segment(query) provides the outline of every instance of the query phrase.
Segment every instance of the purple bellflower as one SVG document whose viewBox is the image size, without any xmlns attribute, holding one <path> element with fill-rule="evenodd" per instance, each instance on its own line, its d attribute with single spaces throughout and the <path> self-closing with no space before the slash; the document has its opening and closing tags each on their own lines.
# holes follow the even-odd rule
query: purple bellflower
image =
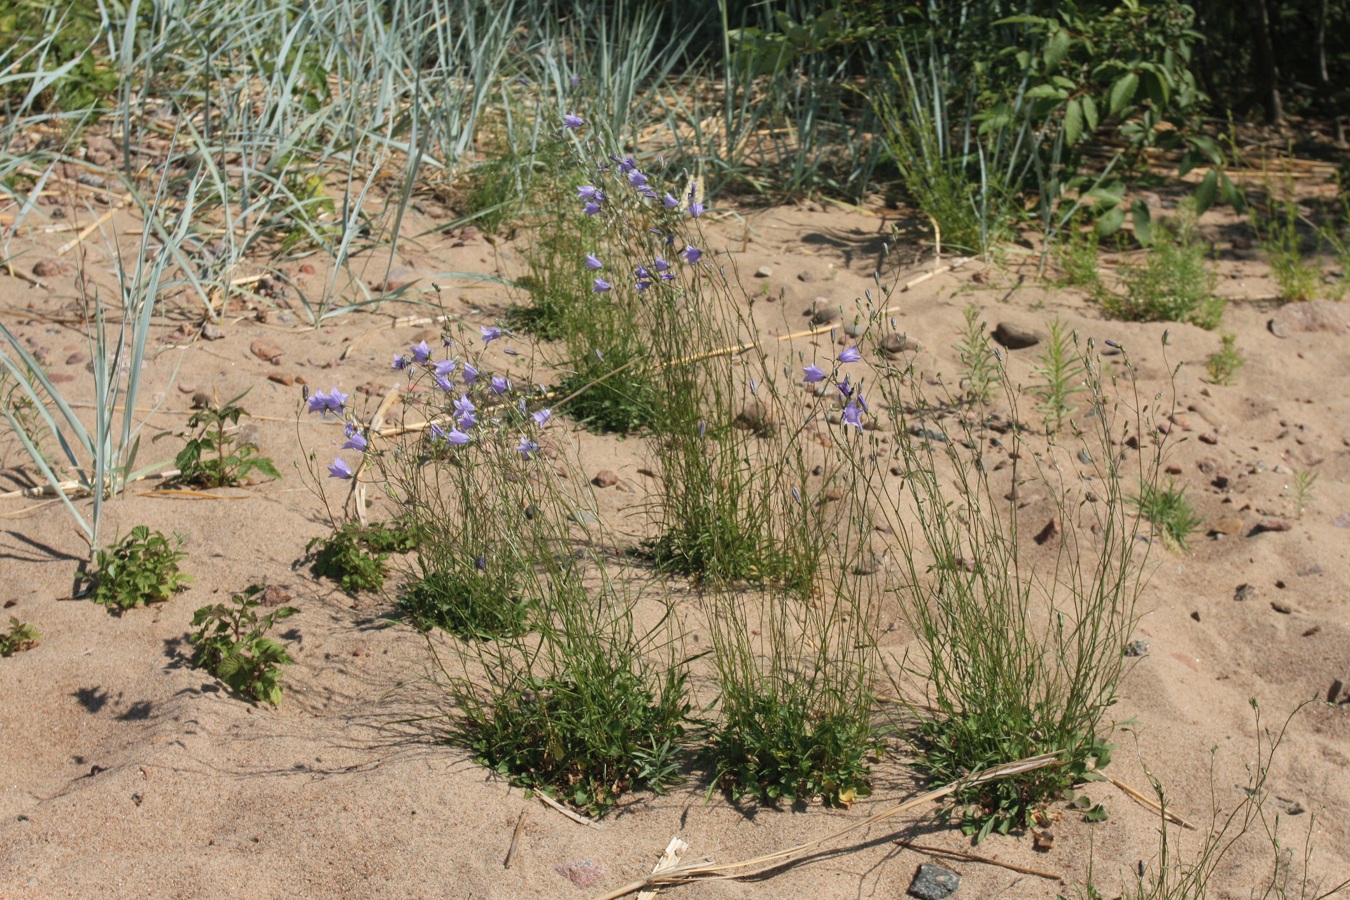
<svg viewBox="0 0 1350 900">
<path fill-rule="evenodd" d="M 340 457 L 335 457 L 333 463 L 328 466 L 329 477 L 338 478 L 349 479 L 353 476 L 353 472 L 347 463 Z"/>
</svg>

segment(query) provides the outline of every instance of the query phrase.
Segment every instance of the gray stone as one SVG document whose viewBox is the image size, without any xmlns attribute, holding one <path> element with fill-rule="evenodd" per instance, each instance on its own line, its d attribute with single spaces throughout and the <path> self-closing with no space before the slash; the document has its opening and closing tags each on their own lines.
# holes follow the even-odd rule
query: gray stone
<svg viewBox="0 0 1350 900">
<path fill-rule="evenodd" d="M 811 323 L 818 326 L 835 323 L 842 318 L 842 311 L 837 305 L 833 305 L 827 298 L 819 297 L 814 300 L 810 309 Z"/>
<path fill-rule="evenodd" d="M 896 357 L 908 352 L 920 350 L 920 343 L 903 333 L 892 333 L 887 335 L 881 340 L 880 348 L 883 354 L 889 357 Z"/>
<path fill-rule="evenodd" d="M 226 336 L 220 326 L 213 322 L 207 322 L 202 325 L 201 334 L 202 338 L 208 341 L 213 341 L 222 339 Z"/>
<path fill-rule="evenodd" d="M 760 278 L 767 278 L 773 275 L 773 270 L 770 266 L 762 266 L 756 270 L 755 277 Z"/>
<path fill-rule="evenodd" d="M 844 331 L 846 335 L 852 338 L 857 338 L 862 336 L 867 329 L 867 324 L 862 322 L 853 322 L 844 326 Z"/>
<path fill-rule="evenodd" d="M 944 900 L 959 889 L 961 878 L 959 874 L 931 863 L 925 863 L 920 865 L 907 891 L 910 896 L 924 900 Z"/>
<path fill-rule="evenodd" d="M 1340 335 L 1350 331 L 1350 309 L 1335 301 L 1318 300 L 1312 301 L 1288 303 L 1279 309 L 1269 323 L 1270 331 L 1278 337 L 1285 338 L 1296 332 L 1328 332 Z"/>
<path fill-rule="evenodd" d="M 1000 322 L 993 331 L 992 336 L 995 341 L 1009 350 L 1023 349 L 1040 343 L 1044 336 L 1040 331 L 1008 322 Z"/>
</svg>

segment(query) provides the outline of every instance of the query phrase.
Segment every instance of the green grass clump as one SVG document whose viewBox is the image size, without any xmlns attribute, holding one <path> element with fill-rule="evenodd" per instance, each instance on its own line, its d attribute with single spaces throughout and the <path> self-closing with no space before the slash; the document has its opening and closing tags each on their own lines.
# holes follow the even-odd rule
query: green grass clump
<svg viewBox="0 0 1350 900">
<path fill-rule="evenodd" d="M 1141 264 L 1120 266 L 1123 293 L 1111 291 L 1098 292 L 1097 299 L 1109 316 L 1128 321 L 1169 321 L 1190 323 L 1208 330 L 1218 326 L 1227 303 L 1214 295 L 1217 277 L 1208 264 L 1208 248 L 1199 239 L 1190 220 L 1184 217 L 1172 229 L 1161 223 L 1156 224 L 1153 244 Z"/>
<path fill-rule="evenodd" d="M 151 532 L 147 526 L 135 526 L 128 535 L 110 547 L 97 550 L 89 597 L 93 601 L 121 612 L 143 605 L 166 601 L 193 579 L 180 571 L 178 564 L 187 554 L 180 549 L 181 539 L 173 542 L 159 531 Z"/>
<path fill-rule="evenodd" d="M 398 601 L 398 608 L 415 628 L 425 632 L 435 627 L 466 639 L 486 640 L 523 634 L 528 628 L 532 606 L 521 599 L 517 582 L 510 571 L 493 574 L 485 557 L 480 568 L 473 559 L 449 569 L 427 571 L 417 580 L 404 587 Z"/>
<path fill-rule="evenodd" d="M 583 355 L 572 364 L 572 371 L 559 382 L 556 392 L 569 400 L 564 404 L 559 404 L 571 417 L 597 432 L 627 434 L 651 428 L 657 423 L 656 383 L 640 366 L 639 359 L 631 354 L 631 348 L 612 346 L 608 353 L 594 350 Z"/>
<path fill-rule="evenodd" d="M 716 718 L 709 726 L 708 755 L 713 776 L 712 789 L 721 788 L 734 800 L 750 798 L 772 805 L 784 800 L 805 803 L 819 798 L 829 805 L 845 806 L 871 793 L 871 762 L 886 749 L 872 722 L 874 695 L 870 683 L 876 664 L 870 617 L 846 589 L 812 604 L 770 592 L 758 598 L 758 615 L 753 613 L 750 599 L 728 595 L 710 596 L 705 600 L 720 691 Z"/>
<path fill-rule="evenodd" d="M 1185 495 L 1184 488 L 1177 488 L 1174 482 L 1169 481 L 1166 488 L 1156 483 L 1143 485 L 1139 494 L 1131 499 L 1138 509 L 1141 516 L 1161 534 L 1165 545 L 1188 551 L 1187 539 L 1200 525 L 1202 520 Z"/>
<path fill-rule="evenodd" d="M 0 657 L 8 657 L 16 653 L 30 649 L 38 644 L 40 637 L 39 633 L 31 626 L 21 622 L 16 617 L 11 616 L 9 632 L 0 632 Z"/>
<path fill-rule="evenodd" d="M 1206 368 L 1212 382 L 1219 385 L 1231 385 L 1237 373 L 1244 364 L 1244 360 L 1235 347 L 1236 336 L 1232 334 L 1226 334 L 1221 336 L 1221 347 L 1206 358 Z"/>
<path fill-rule="evenodd" d="M 1131 515 L 1122 488 L 1128 466 L 1139 470 L 1139 479 L 1155 483 L 1161 456 L 1122 459 L 1113 449 L 1132 430 L 1146 430 L 1128 359 L 1108 391 L 1099 359 L 1087 354 L 1067 354 L 1064 364 L 1082 366 L 1082 426 L 1069 435 L 1081 465 L 1065 469 L 1045 466 L 1023 445 L 1027 437 L 1020 429 L 999 438 L 1009 465 L 987 466 L 988 435 L 979 420 L 942 415 L 948 404 L 929 401 L 924 392 L 925 380 L 907 366 L 881 371 L 875 383 L 892 414 L 882 445 L 878 436 L 859 441 L 853 449 L 861 484 L 884 483 L 893 459 L 904 473 L 904 490 L 877 496 L 871 516 L 882 515 L 894 538 L 897 565 L 885 588 L 897 596 L 917 648 L 892 674 L 900 698 L 916 697 L 895 724 L 914 750 L 917 768 L 935 784 L 957 781 L 971 771 L 1056 751 L 1065 763 L 957 791 L 943 813 L 977 838 L 1031 826 L 1047 807 L 1090 771 L 1109 762 L 1109 726 L 1104 721 L 1123 671 L 1122 651 L 1137 618 L 1133 610 L 1140 590 L 1138 518 Z M 1063 532 L 1038 548 L 1025 531 L 1017 497 L 1038 484 L 1056 504 Z M 998 379 L 1008 416 L 1017 421 L 1016 394 L 1001 370 Z"/>
</svg>

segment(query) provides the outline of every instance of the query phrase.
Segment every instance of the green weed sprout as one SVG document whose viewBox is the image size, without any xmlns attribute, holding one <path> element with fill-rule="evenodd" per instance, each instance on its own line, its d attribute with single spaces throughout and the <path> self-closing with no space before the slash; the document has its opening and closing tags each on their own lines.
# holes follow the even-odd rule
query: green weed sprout
<svg viewBox="0 0 1350 900">
<path fill-rule="evenodd" d="M 1026 390 L 1039 401 L 1035 408 L 1042 415 L 1047 435 L 1058 431 L 1073 411 L 1072 397 L 1084 390 L 1081 384 L 1084 368 L 1072 334 L 1057 318 L 1049 324 L 1049 337 L 1033 368 L 1033 372 L 1040 381 Z"/>
<path fill-rule="evenodd" d="M 1000 368 L 994 348 L 990 346 L 986 333 L 986 323 L 980 319 L 980 312 L 974 306 L 964 309 L 965 326 L 959 343 L 955 346 L 960 364 L 961 382 L 966 399 L 971 403 L 986 404 L 989 400 L 994 386 L 998 380 Z"/>
<path fill-rule="evenodd" d="M 244 393 L 219 406 L 209 406 L 194 413 L 187 421 L 187 429 L 201 431 L 187 439 L 184 447 L 175 458 L 175 465 L 179 472 L 177 480 L 185 484 L 207 487 L 235 486 L 245 481 L 251 472 L 256 471 L 275 479 L 281 477 L 270 458 L 257 456 L 258 446 L 252 442 L 239 440 L 226 426 L 237 426 L 240 418 L 249 414 L 236 403 L 244 397 Z M 166 432 L 155 436 L 155 441 L 171 433 Z"/>
<path fill-rule="evenodd" d="M 8 657 L 16 653 L 31 649 L 39 643 L 40 635 L 32 626 L 21 622 L 16 617 L 10 616 L 10 627 L 8 632 L 0 632 L 0 657 Z"/>
<path fill-rule="evenodd" d="M 143 605 L 166 601 L 193 579 L 180 571 L 178 564 L 187 554 L 180 549 L 181 539 L 174 543 L 162 533 L 142 525 L 134 527 L 128 535 L 110 547 L 96 551 L 95 569 L 89 576 L 92 583 L 88 596 L 93 601 L 120 612 Z"/>
<path fill-rule="evenodd" d="M 1315 486 L 1319 476 L 1308 468 L 1295 471 L 1292 484 L 1290 488 L 1290 493 L 1293 500 L 1297 516 L 1301 517 L 1305 508 L 1313 499 Z"/>
<path fill-rule="evenodd" d="M 1174 482 L 1170 481 L 1165 488 L 1156 483 L 1142 485 L 1139 494 L 1130 500 L 1139 508 L 1140 515 L 1152 525 L 1161 535 L 1166 546 L 1189 550 L 1187 539 L 1200 525 L 1202 520 L 1186 497 L 1183 489 L 1177 488 Z"/>
<path fill-rule="evenodd" d="M 1226 334 L 1221 336 L 1221 344 L 1220 349 L 1209 355 L 1206 359 L 1206 368 L 1212 382 L 1219 385 L 1231 385 L 1245 361 L 1236 349 L 1235 344 L 1236 336 L 1232 334 Z"/>
<path fill-rule="evenodd" d="M 240 695 L 277 706 L 283 696 L 278 679 L 280 667 L 294 662 L 284 646 L 266 635 L 278 621 L 299 612 L 291 606 L 282 606 L 262 616 L 257 613 L 262 601 L 255 598 L 265 589 L 260 585 L 252 585 L 241 594 L 233 595 L 230 603 L 202 607 L 195 612 L 191 624 L 197 630 L 189 636 L 194 648 L 191 665 L 207 671 Z"/>
</svg>

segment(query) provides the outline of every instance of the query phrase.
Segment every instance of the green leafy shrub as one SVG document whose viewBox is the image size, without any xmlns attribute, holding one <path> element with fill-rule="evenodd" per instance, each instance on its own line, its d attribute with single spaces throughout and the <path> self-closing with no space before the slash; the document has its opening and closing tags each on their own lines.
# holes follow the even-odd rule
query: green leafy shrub
<svg viewBox="0 0 1350 900">
<path fill-rule="evenodd" d="M 284 605 L 260 617 L 257 609 L 263 602 L 255 597 L 265 589 L 260 585 L 252 585 L 241 594 L 233 595 L 230 603 L 202 607 L 195 612 L 191 625 L 197 630 L 189 636 L 194 649 L 192 665 L 211 673 L 240 695 L 278 706 L 283 691 L 278 681 L 280 667 L 294 662 L 284 646 L 266 635 L 278 621 L 295 614 L 299 610 Z"/>
<path fill-rule="evenodd" d="M 38 644 L 40 637 L 39 633 L 31 626 L 21 622 L 16 617 L 11 616 L 9 632 L 0 632 L 0 657 L 7 657 L 19 652 L 30 649 Z"/>
<path fill-rule="evenodd" d="M 1097 298 L 1109 316 L 1128 321 L 1162 321 L 1185 322 L 1211 330 L 1219 325 L 1226 303 L 1214 294 L 1217 277 L 1207 263 L 1208 253 L 1206 245 L 1197 238 L 1191 216 L 1183 216 L 1174 229 L 1158 223 L 1152 247 L 1141 264 L 1121 266 L 1120 272 L 1124 293 L 1109 291 L 1099 293 Z"/>
<path fill-rule="evenodd" d="M 986 323 L 981 320 L 979 310 L 969 306 L 964 312 L 965 325 L 960 341 L 954 348 L 957 352 L 960 365 L 961 383 L 965 397 L 969 402 L 983 404 L 988 403 L 993 388 L 999 378 L 999 367 L 994 349 L 989 343 L 986 333 Z"/>
<path fill-rule="evenodd" d="M 127 536 L 109 548 L 101 549 L 96 553 L 95 570 L 90 576 L 92 583 L 89 594 L 91 600 L 119 611 L 124 611 L 146 604 L 165 601 L 192 580 L 190 576 L 180 573 L 178 564 L 187 554 L 180 549 L 181 538 L 174 543 L 159 531 L 151 532 L 147 526 L 136 526 Z"/>
<path fill-rule="evenodd" d="M 258 446 L 252 442 L 239 440 L 226 426 L 238 426 L 239 419 L 249 414 L 236 403 L 243 398 L 242 394 L 221 405 L 200 409 L 188 419 L 187 428 L 199 432 L 187 438 L 184 448 L 175 457 L 178 482 L 205 487 L 222 487 L 239 485 L 245 481 L 251 472 L 256 471 L 275 479 L 281 477 L 270 458 L 257 456 Z M 171 433 L 156 434 L 155 441 Z"/>
</svg>

